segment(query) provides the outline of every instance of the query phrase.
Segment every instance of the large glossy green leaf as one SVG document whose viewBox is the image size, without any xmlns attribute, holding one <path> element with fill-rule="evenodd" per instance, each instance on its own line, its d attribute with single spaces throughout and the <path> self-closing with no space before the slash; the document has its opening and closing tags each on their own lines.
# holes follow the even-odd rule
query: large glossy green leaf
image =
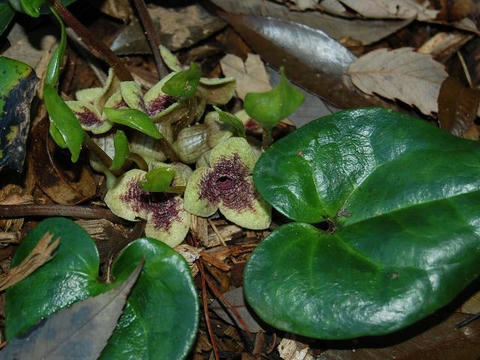
<svg viewBox="0 0 480 360">
<path fill-rule="evenodd" d="M 30 106 L 35 94 L 35 90 L 38 80 L 32 68 L 26 64 L 15 60 L 4 57 L 0 57 L 0 75 L 2 80 L 0 83 L 0 170 L 6 166 L 13 168 L 20 172 L 22 170 L 24 161 L 27 136 L 30 125 Z"/>
<path fill-rule="evenodd" d="M 277 229 L 259 245 L 248 262 L 244 275 L 246 298 L 259 316 L 272 325 L 291 332 L 317 338 L 336 339 L 388 333 L 409 325 L 447 304 L 480 273 L 480 176 L 480 147 L 478 143 L 454 137 L 428 123 L 384 109 L 371 108 L 346 111 L 315 120 L 271 146 L 260 158 L 254 172 L 255 183 L 261 195 L 279 211 L 292 219 L 304 222 L 287 224 Z M 309 224 L 330 220 L 332 232 L 324 232 Z"/>
<path fill-rule="evenodd" d="M 95 296 L 102 292 L 107 290 L 107 286 L 98 282 L 99 257 L 98 252 L 93 241 L 83 229 L 70 220 L 62 218 L 52 218 L 43 221 L 30 232 L 23 240 L 16 252 L 11 266 L 17 266 L 31 251 L 43 235 L 48 231 L 53 235 L 53 240 L 60 236 L 60 243 L 53 258 L 38 270 L 22 281 L 7 290 L 6 295 L 6 335 L 7 339 L 19 336 L 33 326 L 41 319 L 73 303 L 91 296 Z"/>
<path fill-rule="evenodd" d="M 181 255 L 162 242 L 149 238 L 144 238 L 135 241 L 127 247 L 116 261 L 113 267 L 113 275 L 120 281 L 124 281 L 142 257 L 146 258 L 143 271 L 128 300 L 127 305 L 121 318 L 100 359 L 143 359 L 147 360 L 166 359 L 185 359 L 195 339 L 198 325 L 198 302 L 195 288 L 191 276 L 189 267 Z"/>
<path fill-rule="evenodd" d="M 10 5 L 7 0 L 0 0 L 0 34 L 1 36 L 10 23 L 13 18 L 15 14 L 14 10 Z"/>
<path fill-rule="evenodd" d="M 8 339 L 21 335 L 40 320 L 61 309 L 84 298 L 97 295 L 123 282 L 143 257 L 146 261 L 143 270 L 128 299 L 126 307 L 112 336 L 102 354 L 102 359 L 181 359 L 185 357 L 194 340 L 198 323 L 198 305 L 197 296 L 188 265 L 182 257 L 167 245 L 161 242 L 148 238 L 136 240 L 126 248 L 115 262 L 112 272 L 115 282 L 110 285 L 101 284 L 98 279 L 99 262 L 98 253 L 94 243 L 85 231 L 71 220 L 60 218 L 52 218 L 43 221 L 23 240 L 16 253 L 12 265 L 17 265 L 26 257 L 47 230 L 60 240 L 60 244 L 53 259 L 22 281 L 7 290 L 6 299 L 6 333 Z"/>
</svg>

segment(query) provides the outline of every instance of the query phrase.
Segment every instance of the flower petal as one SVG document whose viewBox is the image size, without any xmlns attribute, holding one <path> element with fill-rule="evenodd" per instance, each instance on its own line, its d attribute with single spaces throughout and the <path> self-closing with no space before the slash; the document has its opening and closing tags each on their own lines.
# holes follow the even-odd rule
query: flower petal
<svg viewBox="0 0 480 360">
<path fill-rule="evenodd" d="M 151 237 L 163 242 L 173 248 L 183 242 L 189 230 L 190 224 L 190 215 L 183 208 L 183 200 L 178 195 L 174 197 L 178 208 L 178 212 L 171 220 L 168 224 L 164 224 L 155 219 L 156 214 L 150 212 L 147 218 L 147 223 L 145 229 L 145 233 L 147 237 Z"/>
<path fill-rule="evenodd" d="M 120 90 L 117 90 L 116 92 L 112 94 L 108 100 L 106 101 L 105 106 L 107 108 L 112 108 L 117 109 L 126 107 L 127 104 L 124 101 L 121 94 Z M 104 117 L 106 117 L 105 114 Z"/>
<path fill-rule="evenodd" d="M 177 58 L 169 49 L 162 45 L 160 45 L 159 48 L 161 56 L 164 62 L 171 71 L 177 72 L 182 71 L 182 68 L 180 63 Z"/>
<path fill-rule="evenodd" d="M 236 82 L 235 78 L 231 77 L 224 78 L 201 78 L 199 84 L 197 88 L 197 95 L 205 99 L 207 103 L 217 105 L 224 105 L 228 103 L 232 98 L 234 94 L 236 86 Z"/>
<path fill-rule="evenodd" d="M 222 142 L 212 149 L 211 152 L 209 161 L 212 168 L 220 161 L 223 159 L 231 159 L 237 156 L 242 164 L 251 172 L 252 172 L 256 162 L 257 162 L 259 156 L 257 152 L 252 148 L 244 138 L 238 137 L 232 137 Z"/>
<path fill-rule="evenodd" d="M 96 88 L 88 88 L 80 90 L 78 90 L 75 94 L 77 100 L 86 103 L 94 104 L 96 99 L 102 94 L 103 88 L 99 87 L 94 87 Z"/>
<path fill-rule="evenodd" d="M 226 218 L 239 226 L 249 229 L 258 230 L 266 229 L 270 226 L 271 220 L 271 207 L 258 193 L 254 187 L 252 176 L 245 179 L 251 186 L 252 193 L 243 193 L 239 196 L 252 197 L 248 200 L 249 206 L 242 209 L 234 208 L 228 206 L 222 201 L 219 205 L 219 210 Z"/>
<path fill-rule="evenodd" d="M 212 148 L 224 141 L 233 136 L 233 132 L 231 130 L 231 126 L 220 121 L 219 119 L 219 115 L 215 110 L 206 114 L 204 122 L 207 127 L 208 131 L 208 144 L 210 148 Z"/>
<path fill-rule="evenodd" d="M 114 214 L 127 220 L 133 221 L 137 219 L 138 217 L 143 218 L 145 217 L 145 211 L 136 203 L 135 198 L 139 191 L 138 189 L 140 181 L 144 180 L 146 172 L 138 169 L 134 169 L 127 172 L 120 177 L 116 185 L 108 191 L 104 199 L 105 203 Z"/>
<path fill-rule="evenodd" d="M 159 115 L 170 107 L 175 106 L 173 105 L 178 104 L 174 98 L 167 94 L 162 91 L 162 88 L 166 82 L 177 73 L 171 73 L 165 77 L 161 80 L 149 90 L 145 93 L 144 97 L 144 101 L 147 114 L 155 120 L 157 119 L 157 115 Z M 168 110 L 172 111 L 173 109 Z"/>
<path fill-rule="evenodd" d="M 120 83 L 120 89 L 121 95 L 123 99 L 129 107 L 135 109 L 145 112 L 145 106 L 143 102 L 143 93 L 141 87 L 137 82 L 133 81 L 124 81 Z"/>
<path fill-rule="evenodd" d="M 67 106 L 70 108 L 77 118 L 82 128 L 87 131 L 90 131 L 95 134 L 101 134 L 106 132 L 111 129 L 113 124 L 109 121 L 103 118 L 95 106 L 87 102 L 77 101 L 66 101 Z"/>
<path fill-rule="evenodd" d="M 96 99 L 94 104 L 99 111 L 103 111 L 104 106 L 107 100 L 116 92 L 120 89 L 120 81 L 111 67 L 109 70 L 107 79 L 100 95 Z"/>
<path fill-rule="evenodd" d="M 189 179 L 184 195 L 184 209 L 193 214 L 198 216 L 207 217 L 215 213 L 218 208 L 218 204 L 213 204 L 206 198 L 200 199 L 201 188 L 201 184 L 204 179 L 211 171 L 211 169 L 202 167 L 195 170 Z"/>
</svg>

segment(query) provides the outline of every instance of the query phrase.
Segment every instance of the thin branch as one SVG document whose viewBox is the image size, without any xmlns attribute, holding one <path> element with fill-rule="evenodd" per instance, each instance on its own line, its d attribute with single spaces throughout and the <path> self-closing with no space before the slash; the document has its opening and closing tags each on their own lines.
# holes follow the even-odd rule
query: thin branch
<svg viewBox="0 0 480 360">
<path fill-rule="evenodd" d="M 206 277 L 205 270 L 202 262 L 199 258 L 195 262 L 199 270 L 201 276 L 201 280 L 202 300 L 206 324 L 209 335 L 214 356 L 216 360 L 220 359 L 214 336 L 214 334 L 211 326 L 211 322 L 208 310 L 207 292 Z M 198 248 L 198 243 L 196 237 L 192 236 L 191 238 L 194 246 Z"/>
<path fill-rule="evenodd" d="M 206 282 L 210 289 L 215 295 L 215 296 L 219 298 L 227 308 L 235 317 L 247 335 L 250 340 L 251 337 L 251 333 L 247 325 L 244 320 L 238 312 L 223 295 L 214 285 L 208 278 L 205 278 Z"/>
<path fill-rule="evenodd" d="M 151 49 L 155 62 L 158 74 L 160 79 L 166 76 L 169 72 L 164 63 L 159 50 L 160 41 L 145 3 L 144 0 L 133 0 L 136 9 L 143 27 Z"/>
<path fill-rule="evenodd" d="M 87 219 L 105 219 L 114 223 L 129 224 L 126 221 L 116 216 L 108 209 L 83 206 L 60 205 L 56 204 L 44 205 L 36 205 L 27 204 L 23 205 L 0 205 L 0 218 L 19 218 L 29 216 L 60 216 Z"/>
<path fill-rule="evenodd" d="M 134 79 L 127 68 L 119 58 L 102 42 L 94 35 L 70 13 L 71 12 L 61 4 L 59 0 L 50 0 L 50 4 L 59 14 L 64 22 L 69 25 L 88 47 L 94 56 L 102 58 L 108 63 L 110 67 L 114 68 L 116 74 L 121 81 L 130 81 Z"/>
</svg>

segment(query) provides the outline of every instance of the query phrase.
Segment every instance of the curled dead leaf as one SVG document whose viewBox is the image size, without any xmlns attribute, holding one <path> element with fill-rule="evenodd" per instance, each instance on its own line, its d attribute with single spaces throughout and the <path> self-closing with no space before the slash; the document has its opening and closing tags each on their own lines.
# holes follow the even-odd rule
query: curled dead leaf
<svg viewBox="0 0 480 360">
<path fill-rule="evenodd" d="M 71 205 L 80 203 L 92 197 L 96 194 L 96 182 L 89 168 L 80 162 L 74 164 L 68 159 L 61 163 L 57 161 L 55 146 L 49 135 L 48 129 L 49 125 L 48 119 L 44 118 L 33 127 L 31 137 L 33 139 L 30 151 L 36 183 L 53 201 L 60 204 Z"/>
</svg>

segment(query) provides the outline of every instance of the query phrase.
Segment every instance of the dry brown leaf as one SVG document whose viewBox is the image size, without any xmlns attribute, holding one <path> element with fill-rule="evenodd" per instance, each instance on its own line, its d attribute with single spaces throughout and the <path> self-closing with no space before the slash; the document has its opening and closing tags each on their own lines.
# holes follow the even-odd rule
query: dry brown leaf
<svg viewBox="0 0 480 360">
<path fill-rule="evenodd" d="M 14 285 L 24 279 L 33 272 L 52 258 L 52 254 L 59 244 L 59 240 L 58 238 L 52 242 L 52 235 L 47 232 L 38 242 L 37 244 L 31 252 L 18 266 L 11 268 L 8 273 L 0 275 L 0 292 Z"/>
<path fill-rule="evenodd" d="M 473 35 L 457 32 L 441 32 L 436 34 L 431 38 L 424 43 L 417 51 L 422 54 L 428 54 L 432 55 L 435 59 L 441 62 L 446 61 L 449 57 L 455 53 L 467 42 L 473 38 Z"/>
<path fill-rule="evenodd" d="M 348 72 L 355 86 L 367 94 L 377 94 L 390 99 L 398 99 L 410 105 L 414 105 L 423 113 L 427 115 L 438 111 L 437 100 L 442 82 L 448 77 L 443 65 L 433 59 L 430 55 L 416 53 L 412 48 L 400 48 L 395 50 L 381 49 L 375 50 L 354 61 L 349 67 Z"/>
<path fill-rule="evenodd" d="M 471 314 L 475 314 L 480 312 L 480 291 L 478 291 L 463 304 L 460 309 L 461 312 Z"/>
<path fill-rule="evenodd" d="M 100 10 L 102 12 L 108 15 L 126 22 L 134 16 L 134 13 L 129 0 L 105 0 L 100 2 L 96 0 L 89 1 L 93 6 L 97 6 Z"/>
<path fill-rule="evenodd" d="M 457 79 L 449 76 L 442 84 L 440 90 L 438 98 L 438 116 L 440 127 L 445 129 L 454 135 L 461 136 L 474 125 L 474 122 L 480 102 L 480 90 L 467 88 Z"/>
<path fill-rule="evenodd" d="M 389 19 L 406 19 L 415 18 L 420 21 L 431 20 L 435 19 L 439 11 L 430 9 L 427 8 L 429 2 L 426 2 L 422 5 L 413 0 L 364 0 L 360 1 L 356 0 L 339 0 L 345 5 L 359 13 L 361 15 L 368 18 Z"/>
<path fill-rule="evenodd" d="M 236 92 L 238 96 L 243 100 L 248 92 L 262 92 L 269 91 L 271 87 L 268 74 L 262 61 L 258 55 L 248 54 L 247 60 L 244 63 L 242 59 L 232 54 L 228 54 L 219 61 L 225 76 L 230 76 L 236 78 L 237 83 Z"/>
</svg>

